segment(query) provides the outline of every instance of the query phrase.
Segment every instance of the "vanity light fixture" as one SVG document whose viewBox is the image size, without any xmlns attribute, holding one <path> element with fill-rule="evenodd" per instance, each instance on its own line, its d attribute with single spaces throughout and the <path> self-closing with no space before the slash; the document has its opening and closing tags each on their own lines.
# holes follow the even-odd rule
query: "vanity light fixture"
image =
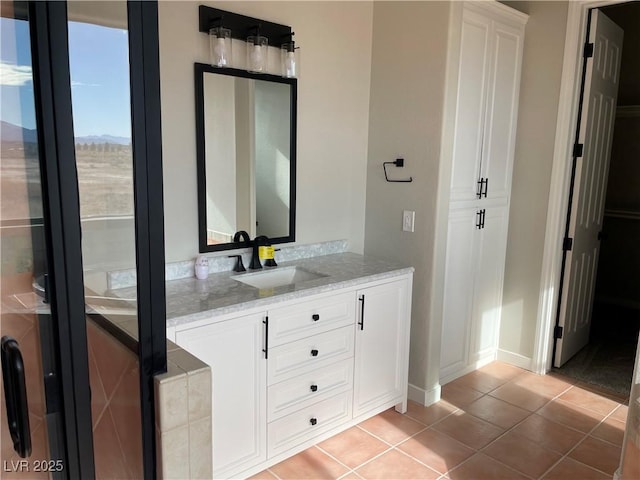
<svg viewBox="0 0 640 480">
<path fill-rule="evenodd" d="M 292 32 L 288 35 L 290 40 L 281 45 L 281 60 L 282 76 L 286 78 L 294 78 L 298 77 L 300 65 L 299 58 L 299 47 L 296 47 L 295 42 L 293 39 L 294 32 Z"/>
<path fill-rule="evenodd" d="M 248 36 L 246 41 L 247 45 L 247 71 L 254 72 L 260 73 L 266 71 L 268 56 L 268 38 L 264 36 L 260 35 L 260 25 L 258 25 L 253 28 L 255 31 L 255 35 Z"/>
<path fill-rule="evenodd" d="M 231 48 L 232 40 L 246 42 L 246 65 L 240 66 L 250 72 L 265 74 L 272 73 L 279 73 L 286 78 L 296 78 L 299 72 L 299 60 L 296 55 L 297 49 L 293 40 L 292 27 L 211 7 L 200 4 L 198 30 L 209 35 L 211 62 L 214 67 L 239 67 L 242 62 L 236 50 L 236 58 L 231 58 Z M 288 72 L 280 68 L 277 58 L 272 59 L 272 66 L 268 62 L 267 54 L 270 46 L 288 54 Z M 273 72 L 270 68 L 275 68 L 278 72 Z"/>
<path fill-rule="evenodd" d="M 210 50 L 212 65 L 219 67 L 227 67 L 231 66 L 232 60 L 232 51 L 231 30 L 222 26 L 222 16 L 218 19 L 220 25 L 213 27 L 209 30 Z"/>
</svg>

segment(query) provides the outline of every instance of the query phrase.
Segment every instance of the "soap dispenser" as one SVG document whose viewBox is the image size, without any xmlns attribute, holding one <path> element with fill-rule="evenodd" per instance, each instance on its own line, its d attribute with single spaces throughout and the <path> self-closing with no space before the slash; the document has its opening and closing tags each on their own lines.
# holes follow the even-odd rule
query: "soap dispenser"
<svg viewBox="0 0 640 480">
<path fill-rule="evenodd" d="M 203 255 L 197 257 L 195 264 L 195 275 L 198 280 L 203 280 L 208 278 L 209 268 L 209 258 Z"/>
<path fill-rule="evenodd" d="M 264 243 L 259 247 L 259 259 L 265 263 L 262 264 L 266 267 L 276 267 L 277 265 L 274 258 L 274 248 L 269 242 L 268 237 L 258 237 L 264 239 Z"/>
</svg>

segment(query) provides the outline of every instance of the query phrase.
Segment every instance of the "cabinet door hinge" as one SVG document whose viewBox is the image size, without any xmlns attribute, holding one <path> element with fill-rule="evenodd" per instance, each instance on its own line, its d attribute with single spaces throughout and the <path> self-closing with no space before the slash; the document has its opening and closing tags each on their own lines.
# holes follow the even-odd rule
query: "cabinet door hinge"
<svg viewBox="0 0 640 480">
<path fill-rule="evenodd" d="M 589 58 L 593 57 L 594 51 L 594 44 L 592 43 L 586 43 L 584 47 L 584 58 Z"/>
<path fill-rule="evenodd" d="M 563 327 L 561 326 L 556 326 L 554 330 L 554 338 L 557 339 L 562 339 L 563 335 Z"/>
<path fill-rule="evenodd" d="M 583 155 L 584 144 L 578 143 L 574 145 L 573 153 L 573 157 L 575 158 L 582 157 Z"/>
<path fill-rule="evenodd" d="M 569 237 L 568 237 L 564 239 L 563 244 L 563 251 L 571 251 L 572 249 L 573 242 L 573 238 Z"/>
</svg>

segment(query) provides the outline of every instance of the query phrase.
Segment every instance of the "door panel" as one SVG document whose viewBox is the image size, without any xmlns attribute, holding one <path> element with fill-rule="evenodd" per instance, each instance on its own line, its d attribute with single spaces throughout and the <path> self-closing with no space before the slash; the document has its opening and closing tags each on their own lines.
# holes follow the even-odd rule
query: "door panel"
<svg viewBox="0 0 640 480">
<path fill-rule="evenodd" d="M 507 198 L 511 188 L 513 158 L 516 137 L 515 133 L 517 117 L 517 109 L 519 97 L 520 71 L 520 62 L 523 36 L 521 30 L 494 22 L 495 40 L 493 47 L 492 65 L 489 85 L 493 86 L 489 95 L 485 133 L 484 150 L 482 156 L 481 176 L 488 179 L 488 184 L 486 188 L 487 198 Z"/>
<path fill-rule="evenodd" d="M 56 348 L 51 331 L 51 304 L 45 302 L 34 290 L 33 283 L 45 273 L 47 267 L 40 165 L 30 43 L 30 27 L 27 12 L 10 12 L 13 4 L 3 3 L 3 15 L 0 19 L 1 51 L 0 95 L 2 103 L 0 110 L 0 277 L 0 334 L 17 340 L 24 365 L 31 444 L 26 464 L 19 463 L 22 459 L 14 450 L 8 426 L 4 384 L 0 396 L 1 459 L 4 467 L 19 478 L 50 478 L 48 473 L 34 472 L 25 466 L 33 464 L 31 459 L 54 460 L 57 469 L 64 468 L 58 449 L 56 426 L 59 421 L 59 410 L 55 408 L 60 396 L 45 388 L 44 375 L 55 375 L 56 366 L 53 357 Z"/>
<path fill-rule="evenodd" d="M 478 231 L 476 227 L 478 208 L 466 208 L 450 211 L 448 228 L 443 310 L 442 341 L 440 364 L 440 378 L 444 378 L 466 366 L 470 327 L 469 320 L 472 315 L 472 304 L 474 284 L 474 275 L 477 261 L 475 244 Z"/>
<path fill-rule="evenodd" d="M 594 10 L 591 18 L 590 42 L 594 42 L 594 56 L 587 63 L 583 107 L 583 121 L 580 127 L 580 143 L 584 144 L 583 157 L 576 159 L 575 188 L 569 227 L 569 237 L 573 238 L 573 248 L 567 254 L 559 323 L 563 330 L 563 337 L 557 340 L 554 366 L 560 367 L 588 343 L 590 330 L 593 298 L 599 252 L 598 234 L 602 229 L 605 195 L 608 175 L 614 125 L 623 34 L 621 29 L 598 10 Z"/>
<path fill-rule="evenodd" d="M 486 209 L 484 221 L 484 228 L 478 232 L 478 266 L 473 293 L 474 300 L 471 330 L 470 350 L 471 362 L 482 360 L 495 353 L 497 346 L 502 303 L 502 291 L 506 248 L 508 212 L 506 207 L 491 207 Z"/>
<path fill-rule="evenodd" d="M 457 95 L 455 125 L 455 131 L 451 188 L 451 200 L 476 200 L 477 184 L 480 175 L 481 155 L 484 132 L 484 121 L 483 114 L 485 106 L 487 91 L 487 74 L 485 67 L 489 53 L 489 38 L 490 22 L 485 18 L 465 9 L 463 16 L 461 43 L 460 65 Z"/>
</svg>

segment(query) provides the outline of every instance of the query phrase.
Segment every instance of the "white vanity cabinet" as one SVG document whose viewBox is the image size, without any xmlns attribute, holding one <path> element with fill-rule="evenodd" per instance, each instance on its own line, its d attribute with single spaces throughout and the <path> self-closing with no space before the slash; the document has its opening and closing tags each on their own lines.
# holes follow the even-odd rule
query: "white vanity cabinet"
<svg viewBox="0 0 640 480">
<path fill-rule="evenodd" d="M 405 411 L 407 395 L 409 332 L 412 274 L 404 272 L 378 281 L 366 282 L 324 293 L 301 297 L 260 307 L 260 311 L 246 311 L 247 315 L 212 317 L 210 321 L 200 320 L 192 326 L 188 324 L 175 326 L 175 342 L 212 367 L 213 472 L 215 478 L 236 478 L 249 476 L 390 407 Z"/>
<path fill-rule="evenodd" d="M 453 137 L 452 163 L 443 306 L 440 370 L 440 383 L 444 384 L 495 359 L 497 355 L 502 301 L 502 288 L 508 228 L 509 205 L 516 136 L 516 127 L 525 26 L 528 16 L 497 2 L 464 2 L 455 6 L 459 11 L 457 30 L 460 36 L 451 44 L 459 48 L 457 66 L 456 104 L 452 112 L 455 118 Z"/>
<path fill-rule="evenodd" d="M 266 312 L 232 318 L 198 327 L 176 331 L 175 339 L 177 344 L 212 367 L 212 374 L 213 436 L 213 465 L 215 478 L 227 478 L 267 459 L 266 433 L 267 403 L 267 360 L 265 356 Z"/>
<path fill-rule="evenodd" d="M 363 289 L 357 291 L 359 305 L 358 320 L 356 325 L 354 399 L 354 417 L 358 417 L 371 411 L 381 404 L 390 402 L 400 404 L 402 413 L 406 412 L 406 397 L 408 377 L 409 322 L 397 320 L 407 318 L 411 314 L 407 310 L 410 305 L 409 298 L 411 286 L 409 281 L 396 281 Z"/>
<path fill-rule="evenodd" d="M 508 212 L 506 206 L 495 206 L 481 209 L 474 207 L 462 208 L 450 211 L 447 244 L 445 286 L 443 309 L 442 345 L 440 370 L 442 383 L 459 376 L 459 372 L 465 372 L 473 365 L 494 358 L 497 349 L 506 247 Z"/>
</svg>

